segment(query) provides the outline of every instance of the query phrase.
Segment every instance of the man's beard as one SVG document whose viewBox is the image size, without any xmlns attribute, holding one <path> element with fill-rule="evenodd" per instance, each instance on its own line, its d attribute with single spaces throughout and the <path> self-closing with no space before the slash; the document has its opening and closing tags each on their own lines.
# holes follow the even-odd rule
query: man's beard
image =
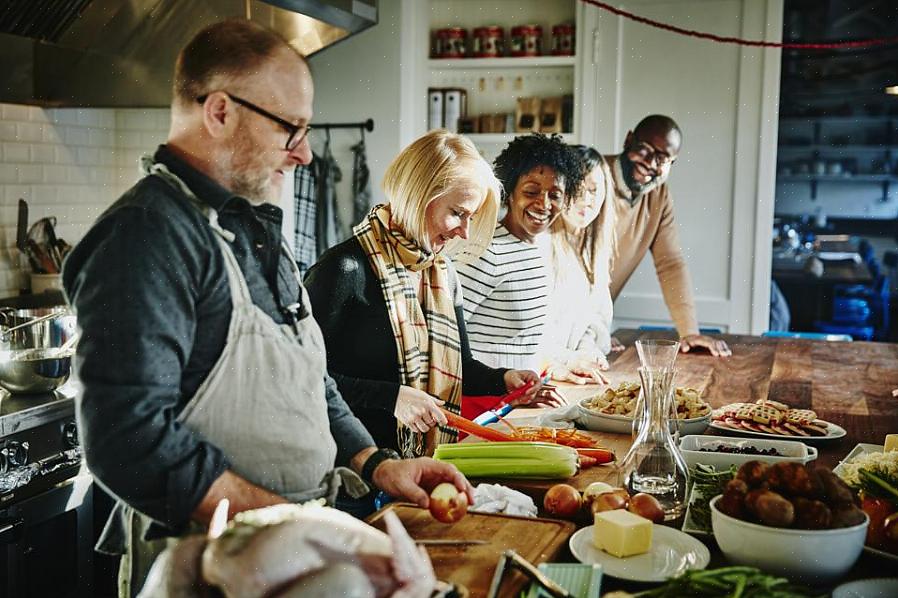
<svg viewBox="0 0 898 598">
<path fill-rule="evenodd" d="M 233 146 L 229 151 L 224 162 L 230 190 L 235 194 L 245 198 L 255 205 L 263 203 L 276 201 L 271 176 L 264 163 L 264 154 L 253 140 L 251 132 L 247 130 L 238 131 Z"/>
<path fill-rule="evenodd" d="M 664 173 L 660 173 L 653 177 L 647 183 L 641 183 L 635 180 L 634 175 L 634 164 L 628 157 L 626 151 L 620 155 L 620 164 L 624 182 L 633 194 L 639 196 L 654 190 L 665 182 L 667 177 Z"/>
</svg>

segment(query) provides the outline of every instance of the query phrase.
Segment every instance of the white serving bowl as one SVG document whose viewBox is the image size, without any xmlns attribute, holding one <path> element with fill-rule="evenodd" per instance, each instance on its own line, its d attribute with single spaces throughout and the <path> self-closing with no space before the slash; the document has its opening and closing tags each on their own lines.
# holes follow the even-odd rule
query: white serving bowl
<svg viewBox="0 0 898 598">
<path fill-rule="evenodd" d="M 603 414 L 588 408 L 583 404 L 591 399 L 585 399 L 579 402 L 579 423 L 588 430 L 624 434 L 632 434 L 633 419 L 629 416 Z M 680 435 L 694 435 L 703 433 L 710 424 L 711 417 L 710 413 L 701 417 L 686 419 L 678 419 L 670 424 L 671 432 L 679 431 Z"/>
<path fill-rule="evenodd" d="M 728 469 L 733 465 L 739 466 L 748 461 L 756 460 L 772 464 L 783 461 L 793 461 L 804 464 L 816 459 L 818 455 L 817 449 L 793 440 L 779 440 L 751 439 L 704 435 L 687 435 L 680 439 L 679 448 L 688 466 L 692 468 L 699 463 L 712 466 L 719 471 Z M 748 446 L 760 449 L 775 449 L 783 456 L 772 456 L 719 452 L 702 452 L 700 448 L 715 448 L 721 445 L 731 447 L 744 447 Z"/>
<path fill-rule="evenodd" d="M 732 563 L 757 567 L 767 572 L 784 576 L 795 582 L 818 585 L 832 581 L 846 573 L 856 562 L 862 551 L 870 518 L 865 513 L 865 522 L 851 527 L 827 530 L 805 530 L 773 527 L 752 523 L 728 516 L 717 509 L 716 504 L 721 499 L 720 495 L 710 501 L 713 534 L 722 552 Z"/>
</svg>

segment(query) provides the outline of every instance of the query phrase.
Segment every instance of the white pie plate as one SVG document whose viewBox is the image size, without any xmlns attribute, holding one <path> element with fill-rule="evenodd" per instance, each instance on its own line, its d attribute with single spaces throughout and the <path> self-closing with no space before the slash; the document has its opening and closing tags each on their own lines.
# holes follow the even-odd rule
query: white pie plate
<svg viewBox="0 0 898 598">
<path fill-rule="evenodd" d="M 676 529 L 656 524 L 653 527 L 652 549 L 647 553 L 624 558 L 618 558 L 599 549 L 593 544 L 593 525 L 583 528 L 576 532 L 568 541 L 572 555 L 583 563 L 601 565 L 605 574 L 621 579 L 643 582 L 662 582 L 691 569 L 704 569 L 710 561 L 709 549 L 700 541 Z"/>
<path fill-rule="evenodd" d="M 710 427 L 730 435 L 743 436 L 762 438 L 777 440 L 794 440 L 809 443 L 829 441 L 844 437 L 847 433 L 845 429 L 833 423 L 820 420 L 827 424 L 828 435 L 824 436 L 789 436 L 752 431 L 747 429 L 739 430 L 722 425 L 713 419 L 710 423 Z"/>
</svg>

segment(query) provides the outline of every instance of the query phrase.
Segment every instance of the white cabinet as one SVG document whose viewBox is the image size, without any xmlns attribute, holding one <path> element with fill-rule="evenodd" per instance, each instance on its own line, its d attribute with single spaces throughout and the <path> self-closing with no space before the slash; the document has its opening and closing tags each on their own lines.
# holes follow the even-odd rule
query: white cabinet
<svg viewBox="0 0 898 598">
<path fill-rule="evenodd" d="M 518 97 L 546 97 L 573 96 L 570 129 L 563 134 L 569 142 L 580 142 L 581 115 L 583 103 L 581 78 L 583 45 L 581 35 L 583 8 L 578 0 L 405 0 L 403 7 L 403 29 L 410 27 L 415 31 L 403 31 L 403 76 L 400 134 L 403 145 L 426 132 L 428 92 L 429 88 L 460 88 L 466 91 L 468 116 L 507 114 L 514 116 Z M 575 56 L 553 56 L 438 59 L 430 58 L 432 32 L 442 28 L 461 27 L 469 31 L 469 48 L 472 44 L 470 34 L 476 27 L 496 25 L 504 28 L 508 45 L 512 26 L 538 24 L 543 28 L 543 48 L 545 53 L 551 52 L 552 26 L 569 22 L 575 25 L 576 47 Z M 507 127 L 505 133 L 473 133 L 469 135 L 490 160 L 517 134 Z"/>
</svg>

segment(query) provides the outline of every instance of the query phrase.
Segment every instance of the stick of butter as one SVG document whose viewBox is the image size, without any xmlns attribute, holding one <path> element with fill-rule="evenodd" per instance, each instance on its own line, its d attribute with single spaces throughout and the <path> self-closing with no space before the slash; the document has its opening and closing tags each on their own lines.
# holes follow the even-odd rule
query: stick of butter
<svg viewBox="0 0 898 598">
<path fill-rule="evenodd" d="M 884 452 L 898 450 L 898 434 L 887 434 L 885 438 L 884 447 Z"/>
<path fill-rule="evenodd" d="M 653 523 L 647 519 L 623 509 L 601 512 L 595 514 L 593 541 L 595 546 L 619 558 L 645 553 L 651 549 Z"/>
</svg>

